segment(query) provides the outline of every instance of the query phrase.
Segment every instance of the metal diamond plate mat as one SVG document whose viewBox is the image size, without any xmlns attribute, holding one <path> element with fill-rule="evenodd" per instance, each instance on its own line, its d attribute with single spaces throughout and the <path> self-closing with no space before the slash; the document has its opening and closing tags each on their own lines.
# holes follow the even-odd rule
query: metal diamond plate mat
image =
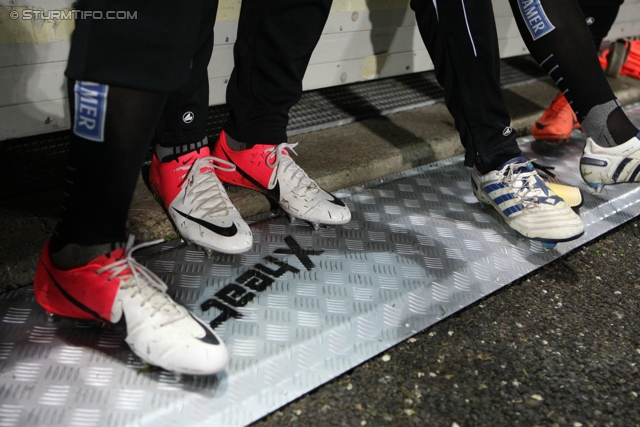
<svg viewBox="0 0 640 427">
<path fill-rule="evenodd" d="M 521 240 L 490 211 L 481 210 L 470 188 L 469 172 L 462 165 L 462 158 L 450 159 L 339 192 L 354 214 L 347 225 L 317 230 L 303 223 L 290 224 L 284 217 L 260 217 L 253 220 L 254 247 L 244 255 L 215 255 L 210 259 L 192 247 L 175 240 L 137 253 L 140 261 L 165 279 L 176 299 L 216 326 L 232 354 L 228 368 L 220 376 L 175 378 L 170 372 L 146 369 L 122 342 L 125 334 L 121 325 L 110 327 L 66 319 L 50 324 L 35 302 L 32 287 L 0 295 L 0 427 L 29 426 L 238 426 L 250 423 L 399 342 L 640 213 L 640 187 L 631 185 L 608 186 L 602 194 L 594 194 L 583 184 L 576 170 L 584 141 L 579 136 L 566 145 L 547 145 L 523 140 L 523 149 L 541 165 L 553 165 L 557 180 L 582 187 L 586 201 L 580 212 L 587 229 L 584 237 L 546 252 L 538 242 Z M 631 112 L 637 120 L 639 108 Z"/>
</svg>

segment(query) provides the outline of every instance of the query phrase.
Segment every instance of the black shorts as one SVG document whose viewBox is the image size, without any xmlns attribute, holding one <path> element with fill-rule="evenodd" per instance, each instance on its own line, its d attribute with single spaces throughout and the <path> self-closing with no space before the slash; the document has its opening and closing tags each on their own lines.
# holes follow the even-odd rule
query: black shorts
<svg viewBox="0 0 640 427">
<path fill-rule="evenodd" d="M 166 0 L 81 0 L 76 3 L 77 12 L 76 27 L 73 34 L 66 75 L 69 79 L 89 81 L 142 90 L 168 92 L 176 90 L 187 82 L 193 57 L 197 49 L 198 35 L 203 31 L 212 31 L 218 0 L 192 0 L 184 2 L 170 2 Z"/>
</svg>

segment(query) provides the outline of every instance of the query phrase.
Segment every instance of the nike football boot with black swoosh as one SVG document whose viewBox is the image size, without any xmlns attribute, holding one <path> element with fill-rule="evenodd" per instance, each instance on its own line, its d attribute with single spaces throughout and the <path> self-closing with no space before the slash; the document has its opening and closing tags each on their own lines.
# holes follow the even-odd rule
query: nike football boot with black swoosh
<svg viewBox="0 0 640 427">
<path fill-rule="evenodd" d="M 184 240 L 204 248 L 209 254 L 213 250 L 225 253 L 236 254 L 248 251 L 252 246 L 253 242 L 251 230 L 230 200 L 222 184 L 216 174 L 217 169 L 232 172 L 235 168 L 233 164 L 211 156 L 208 146 L 184 155 L 173 161 L 161 162 L 154 154 L 149 174 L 150 187 L 162 201 L 177 230 Z"/>
<path fill-rule="evenodd" d="M 34 280 L 35 298 L 47 313 L 78 319 L 95 320 L 107 323 L 116 323 L 124 316 L 127 332 L 125 340 L 133 352 L 146 362 L 178 374 L 209 375 L 223 370 L 229 358 L 225 345 L 208 325 L 169 297 L 166 292 L 167 286 L 152 272 L 137 262 L 131 255 L 135 250 L 161 242 L 159 241 L 133 246 L 133 235 L 125 247 L 98 257 L 81 267 L 68 270 L 60 270 L 52 263 L 49 250 L 49 242 L 46 243 L 39 260 Z"/>
<path fill-rule="evenodd" d="M 597 191 L 600 191 L 605 185 L 627 183 L 640 183 L 640 134 L 624 143 L 613 147 L 603 147 L 596 144 L 591 138 L 587 138 L 582 156 L 580 162 L 580 169 L 583 180 Z"/>
<path fill-rule="evenodd" d="M 537 140 L 544 140 L 554 143 L 567 142 L 571 135 L 573 129 L 580 129 L 581 127 L 570 105 L 562 93 L 558 93 L 556 97 L 540 118 L 534 124 L 531 128 L 532 137 Z"/>
<path fill-rule="evenodd" d="M 231 163 L 236 167 L 234 171 L 218 169 L 217 175 L 223 182 L 253 189 L 262 192 L 277 202 L 282 209 L 291 217 L 301 219 L 314 224 L 335 225 L 344 224 L 350 221 L 351 217 L 350 210 L 342 201 L 323 189 L 313 180 L 297 165 L 287 151 L 293 151 L 297 144 L 282 143 L 276 146 L 265 144 L 257 144 L 250 149 L 235 151 L 229 148 L 226 139 L 226 133 L 222 131 L 213 151 L 213 155 Z"/>
</svg>

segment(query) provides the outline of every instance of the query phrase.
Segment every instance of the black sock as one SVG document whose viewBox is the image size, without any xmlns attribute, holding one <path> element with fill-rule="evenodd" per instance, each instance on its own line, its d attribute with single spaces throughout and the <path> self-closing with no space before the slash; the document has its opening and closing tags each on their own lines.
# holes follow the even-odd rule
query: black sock
<svg viewBox="0 0 640 427">
<path fill-rule="evenodd" d="M 251 148 L 256 144 L 249 144 L 238 141 L 234 139 L 227 133 L 226 136 L 226 141 L 229 148 L 235 151 L 239 151 Z"/>
<path fill-rule="evenodd" d="M 635 125 L 631 123 L 627 116 L 624 112 L 621 107 L 616 107 L 609 115 L 607 119 L 607 127 L 616 145 L 622 144 L 623 143 L 634 137 L 639 137 L 639 132 Z"/>
<path fill-rule="evenodd" d="M 484 175 L 494 170 L 498 170 L 499 167 L 510 160 L 514 158 L 513 154 L 505 154 L 497 157 L 490 163 L 486 163 L 476 164 L 476 168 L 480 174 Z"/>
<path fill-rule="evenodd" d="M 125 242 L 118 242 L 114 243 L 110 243 L 94 245 L 86 245 L 70 244 L 64 245 L 61 249 L 56 252 L 50 251 L 50 257 L 55 267 L 62 270 L 68 270 L 84 266 L 92 260 L 102 255 L 105 255 L 116 249 L 124 247 Z"/>
</svg>

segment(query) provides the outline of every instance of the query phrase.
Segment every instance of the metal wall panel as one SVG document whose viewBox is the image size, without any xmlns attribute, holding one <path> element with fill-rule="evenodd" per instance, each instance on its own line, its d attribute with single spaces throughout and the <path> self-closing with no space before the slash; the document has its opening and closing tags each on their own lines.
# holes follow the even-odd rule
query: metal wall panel
<svg viewBox="0 0 640 427">
<path fill-rule="evenodd" d="M 27 8 L 40 8 L 47 10 L 71 7 L 72 0 L 47 0 L 46 5 L 40 0 L 0 0 L 0 70 L 0 140 L 40 134 L 68 128 L 70 123 L 67 111 L 64 78 L 62 71 L 65 67 L 69 46 L 70 28 L 62 23 L 21 21 L 22 43 L 10 35 L 16 33 L 16 24 L 8 16 L 9 11 Z M 432 64 L 417 31 L 413 12 L 408 9 L 409 0 L 335 0 L 321 39 L 303 81 L 304 90 L 308 90 L 433 69 Z M 241 0 L 221 0 L 215 32 L 215 49 L 210 68 L 210 106 L 225 103 L 226 85 L 233 65 L 232 46 L 235 40 Z M 493 0 L 502 58 L 528 53 L 516 28 L 507 0 Z M 640 0 L 626 0 L 610 35 L 615 38 L 640 34 Z M 41 34 L 37 41 L 34 34 Z M 28 37 L 34 40 L 27 43 Z"/>
</svg>

